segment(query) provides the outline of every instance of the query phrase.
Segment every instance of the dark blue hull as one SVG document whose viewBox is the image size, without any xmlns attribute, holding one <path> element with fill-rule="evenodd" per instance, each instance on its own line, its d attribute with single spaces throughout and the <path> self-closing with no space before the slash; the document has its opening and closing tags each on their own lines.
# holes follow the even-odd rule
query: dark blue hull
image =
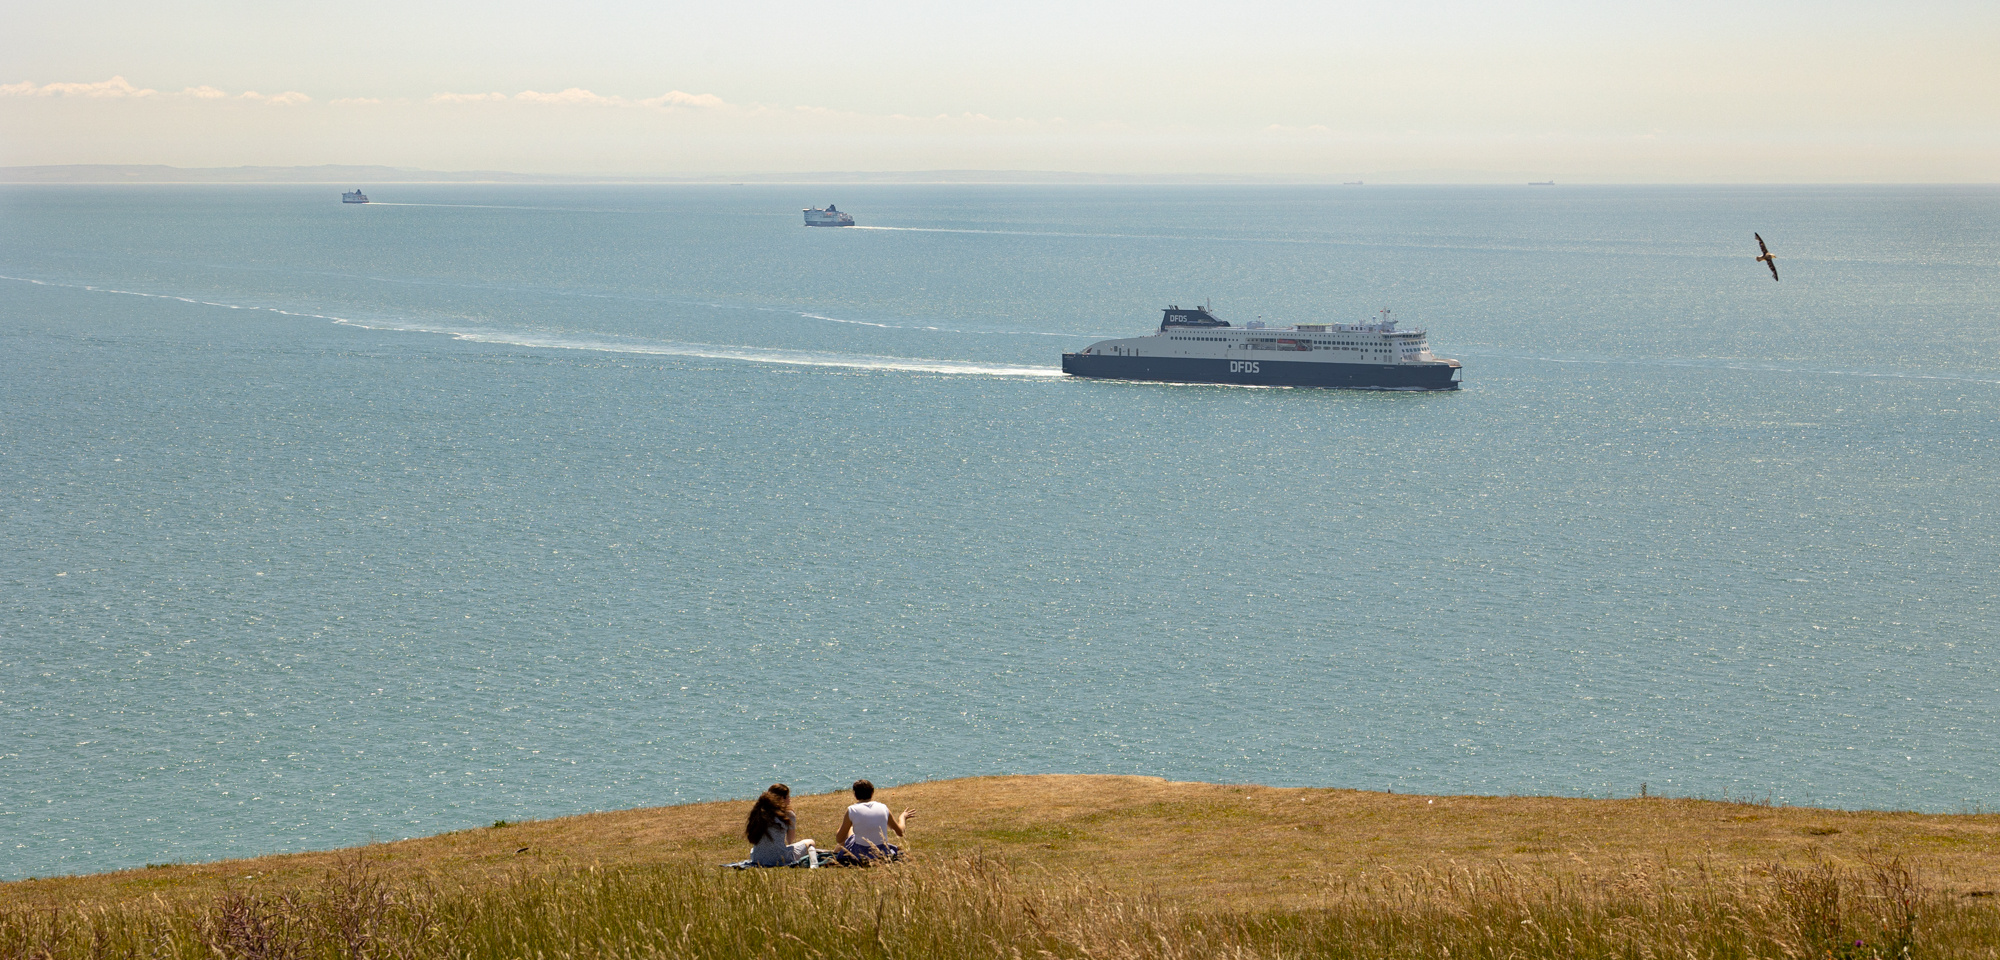
<svg viewBox="0 0 2000 960">
<path fill-rule="evenodd" d="M 1458 364 L 1451 362 L 1384 364 L 1359 364 L 1262 360 L 1251 361 L 1220 359 L 1140 357 L 1066 353 L 1062 355 L 1062 371 L 1075 376 L 1110 379 L 1265 386 L 1314 387 L 1402 390 L 1458 390 Z"/>
</svg>

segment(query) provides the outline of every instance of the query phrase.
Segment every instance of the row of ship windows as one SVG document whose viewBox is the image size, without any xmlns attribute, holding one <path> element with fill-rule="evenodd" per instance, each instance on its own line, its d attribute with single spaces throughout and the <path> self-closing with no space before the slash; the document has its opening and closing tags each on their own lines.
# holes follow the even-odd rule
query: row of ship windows
<svg viewBox="0 0 2000 960">
<path fill-rule="evenodd" d="M 1328 350 L 1342 350 L 1358 352 L 1364 352 L 1367 348 L 1346 345 L 1300 343 L 1295 345 L 1270 342 L 1253 342 L 1246 345 L 1249 349 L 1258 350 L 1285 350 L 1289 351 Z"/>
<path fill-rule="evenodd" d="M 1250 349 L 1300 349 L 1301 347 L 1288 344 L 1280 344 L 1277 340 L 1262 339 L 1245 341 Z M 1360 346 L 1322 341 L 1297 341 L 1297 343 L 1309 345 L 1313 348 L 1324 349 L 1345 349 L 1354 350 L 1369 349 Z M 1169 339 L 1208 342 L 1228 342 L 1228 338 L 1191 337 L 1183 336 Z M 1406 350 L 1417 349 L 1414 344 L 1395 344 Z"/>
</svg>

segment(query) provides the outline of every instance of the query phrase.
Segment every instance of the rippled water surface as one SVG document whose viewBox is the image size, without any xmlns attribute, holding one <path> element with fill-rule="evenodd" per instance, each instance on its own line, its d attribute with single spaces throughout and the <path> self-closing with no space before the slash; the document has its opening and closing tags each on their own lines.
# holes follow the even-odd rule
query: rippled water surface
<svg viewBox="0 0 2000 960">
<path fill-rule="evenodd" d="M 1425 792 L 1690 795 L 1945 811 L 2000 805 L 2000 610 L 2000 191 L 1984 188 L 523 187 L 366 185 L 376 204 L 341 206 L 334 187 L 10 187 L 0 198 L 0 878 L 325 847 L 592 810 L 746 795 L 777 779 L 808 789 L 1001 772 L 1104 772 Z M 1387 305 L 1467 367 L 1463 392 L 1425 395 L 1080 382 L 1059 375 L 1058 352 L 1155 326 L 1160 305 L 1206 300 L 1233 321 L 1359 320 Z M 808 231 L 797 210 L 833 200 L 864 227 Z M 1783 282 L 1752 261 L 1754 229 L 1774 244 Z"/>
</svg>

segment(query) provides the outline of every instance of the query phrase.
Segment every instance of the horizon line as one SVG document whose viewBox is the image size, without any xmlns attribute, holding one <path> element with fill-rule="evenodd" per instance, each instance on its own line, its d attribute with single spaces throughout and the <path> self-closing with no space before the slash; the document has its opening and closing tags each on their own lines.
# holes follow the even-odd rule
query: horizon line
<svg viewBox="0 0 2000 960">
<path fill-rule="evenodd" d="M 1207 173 L 1118 173 L 1081 171 L 939 168 L 924 170 L 830 171 L 643 174 L 528 173 L 497 170 L 437 170 L 376 164 L 246 165 L 191 167 L 152 163 L 80 163 L 0 166 L 0 185 L 145 185 L 263 185 L 338 183 L 364 178 L 379 184 L 645 185 L 928 184 L 1088 185 L 1509 186 L 1995 186 L 1999 181 L 1810 180 L 1789 181 L 1628 181 L 1554 178 L 1520 179 L 1471 171 L 1391 171 L 1318 177 L 1278 174 Z M 1416 179 L 1426 173 L 1444 174 L 1434 179 Z"/>
</svg>

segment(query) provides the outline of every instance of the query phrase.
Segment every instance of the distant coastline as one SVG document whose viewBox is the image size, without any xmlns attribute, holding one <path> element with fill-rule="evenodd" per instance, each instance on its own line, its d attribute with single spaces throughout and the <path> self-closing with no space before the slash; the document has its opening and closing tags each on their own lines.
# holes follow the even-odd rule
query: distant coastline
<svg viewBox="0 0 2000 960">
<path fill-rule="evenodd" d="M 367 185 L 394 183 L 566 185 L 671 184 L 745 185 L 810 184 L 1166 185 L 1321 186 L 1550 186 L 1553 181 L 1526 181 L 1521 173 L 1439 168 L 1333 173 L 1322 176 L 1167 173 L 1132 174 L 1059 171 L 951 169 L 895 171 L 835 171 L 679 174 L 557 174 L 486 170 L 449 171 L 382 165 L 333 164 L 286 166 L 181 167 L 162 164 L 57 164 L 0 166 L 0 185 L 45 184 L 324 184 Z M 1992 182 L 1892 181 L 1851 180 L 1780 183 L 1708 180 L 1664 181 L 1594 181 L 1573 176 L 1562 182 L 1574 185 L 1619 186 L 1921 186 L 1992 187 Z"/>
<path fill-rule="evenodd" d="M 1323 181 L 1291 178 L 1187 174 L 1130 175 L 1052 171 L 965 170 L 824 172 L 750 174 L 628 175 L 563 175 L 484 170 L 446 171 L 378 165 L 183 167 L 158 164 L 71 164 L 0 167 L 0 184 L 60 183 L 73 184 L 313 184 L 338 183 L 650 184 L 919 183 L 1066 184 L 1280 184 L 1340 182 L 1332 176 Z"/>
</svg>

